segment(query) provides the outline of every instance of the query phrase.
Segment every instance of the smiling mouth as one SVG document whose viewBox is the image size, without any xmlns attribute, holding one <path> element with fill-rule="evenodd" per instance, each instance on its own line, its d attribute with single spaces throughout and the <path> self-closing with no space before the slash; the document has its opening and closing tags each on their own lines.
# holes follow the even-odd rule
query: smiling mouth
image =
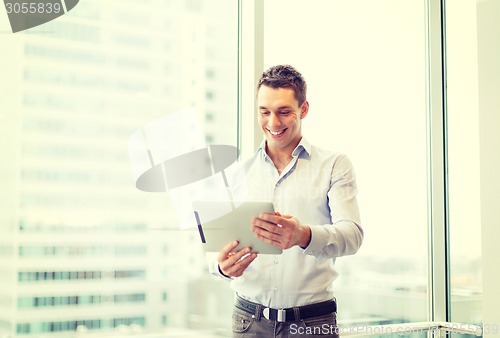
<svg viewBox="0 0 500 338">
<path fill-rule="evenodd" d="M 287 128 L 284 129 L 279 131 L 274 131 L 267 129 L 271 135 L 276 136 L 282 135 L 286 130 Z"/>
</svg>

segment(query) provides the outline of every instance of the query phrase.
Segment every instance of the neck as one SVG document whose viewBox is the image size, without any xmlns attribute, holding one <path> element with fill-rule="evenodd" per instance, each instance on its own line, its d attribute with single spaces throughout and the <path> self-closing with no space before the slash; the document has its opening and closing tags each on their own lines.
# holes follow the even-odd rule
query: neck
<svg viewBox="0 0 500 338">
<path fill-rule="evenodd" d="M 280 169 L 284 168 L 292 159 L 292 155 L 291 152 L 282 152 L 270 151 L 268 148 L 267 152 L 269 156 L 277 168 Z"/>
<path fill-rule="evenodd" d="M 292 155 L 293 151 L 297 146 L 300 141 L 300 138 L 298 141 L 290 145 L 285 148 L 281 148 L 269 147 L 266 142 L 265 148 L 266 152 L 280 172 L 291 161 L 293 157 Z"/>
</svg>

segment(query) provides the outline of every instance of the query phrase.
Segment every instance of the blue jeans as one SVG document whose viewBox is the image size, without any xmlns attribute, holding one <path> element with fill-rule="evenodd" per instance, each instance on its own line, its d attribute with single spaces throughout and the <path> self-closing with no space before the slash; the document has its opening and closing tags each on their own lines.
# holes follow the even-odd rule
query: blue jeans
<svg viewBox="0 0 500 338">
<path fill-rule="evenodd" d="M 294 322 L 280 322 L 269 320 L 263 317 L 258 318 L 254 315 L 235 307 L 233 309 L 233 322 L 232 324 L 233 338 L 246 338 L 250 337 L 261 338 L 305 338 L 324 337 L 339 338 L 336 316 L 336 312 L 316 317 L 305 319 L 301 319 Z"/>
</svg>

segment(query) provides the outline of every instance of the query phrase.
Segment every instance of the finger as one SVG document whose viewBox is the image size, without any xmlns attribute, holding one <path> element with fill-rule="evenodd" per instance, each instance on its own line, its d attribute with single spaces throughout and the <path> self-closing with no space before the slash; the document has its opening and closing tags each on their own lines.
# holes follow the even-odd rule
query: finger
<svg viewBox="0 0 500 338">
<path fill-rule="evenodd" d="M 273 215 L 273 214 L 262 213 L 259 217 L 259 219 L 266 221 L 266 222 L 271 223 L 279 227 L 289 226 L 290 225 L 289 220 L 294 216 L 286 215 L 287 217 L 284 216 L 278 213 Z"/>
<path fill-rule="evenodd" d="M 259 228 L 267 231 L 271 233 L 274 233 L 279 235 L 281 232 L 281 228 L 278 224 L 266 221 L 259 218 L 254 218 L 252 221 L 252 230 L 253 232 L 254 228 Z"/>
<path fill-rule="evenodd" d="M 250 247 L 248 246 L 242 249 L 230 256 L 228 260 L 232 261 L 233 263 L 234 264 L 235 264 L 241 260 L 244 256 L 249 254 L 252 252 Z"/>
<path fill-rule="evenodd" d="M 239 242 L 237 241 L 233 241 L 228 244 L 220 251 L 217 259 L 219 263 L 220 263 L 228 257 L 229 253 L 230 253 L 238 246 Z"/>
<path fill-rule="evenodd" d="M 252 253 L 246 256 L 227 269 L 225 273 L 226 274 L 230 276 L 237 277 L 241 276 L 246 269 L 253 261 L 257 256 L 257 253 L 253 252 Z"/>
<path fill-rule="evenodd" d="M 258 255 L 256 252 L 252 252 L 246 255 L 236 263 L 235 263 L 234 267 L 241 270 L 245 270 L 249 265 L 257 256 Z"/>
<path fill-rule="evenodd" d="M 264 220 L 270 223 L 276 224 L 277 226 L 282 228 L 287 227 L 295 227 L 294 219 L 293 216 L 289 215 L 279 215 L 261 214 L 264 218 Z"/>
<path fill-rule="evenodd" d="M 252 230 L 257 236 L 260 240 L 261 237 L 275 242 L 280 242 L 282 236 L 279 234 L 272 232 L 266 230 L 259 227 L 254 227 Z"/>
<path fill-rule="evenodd" d="M 282 216 L 279 212 L 275 212 L 275 215 L 278 216 Z M 278 223 L 277 226 L 282 227 L 282 225 Z"/>
<path fill-rule="evenodd" d="M 236 265 L 241 259 L 241 258 L 250 253 L 251 253 L 251 248 L 247 246 L 247 247 L 244 248 L 235 253 L 234 252 L 230 253 L 224 258 L 219 263 L 219 267 L 220 265 L 221 269 L 228 270 L 234 265 Z"/>
<path fill-rule="evenodd" d="M 262 235 L 256 234 L 256 237 L 260 240 L 268 244 L 272 245 L 276 247 L 281 248 L 283 249 L 282 244 L 279 240 L 272 239 Z"/>
<path fill-rule="evenodd" d="M 283 218 L 279 215 L 267 213 L 261 213 L 258 218 L 259 219 L 266 221 L 270 223 L 279 224 L 281 219 Z"/>
</svg>

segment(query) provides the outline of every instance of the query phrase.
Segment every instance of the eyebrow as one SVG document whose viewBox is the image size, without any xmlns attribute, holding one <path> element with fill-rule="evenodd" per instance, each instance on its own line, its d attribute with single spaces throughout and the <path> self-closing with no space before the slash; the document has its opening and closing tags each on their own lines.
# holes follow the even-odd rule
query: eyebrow
<svg viewBox="0 0 500 338">
<path fill-rule="evenodd" d="M 277 108 L 277 110 L 286 109 L 293 109 L 291 108 L 293 107 L 289 106 L 284 105 L 286 106 L 281 106 Z M 259 110 L 265 109 L 269 109 L 267 107 L 263 106 L 259 106 Z"/>
</svg>

